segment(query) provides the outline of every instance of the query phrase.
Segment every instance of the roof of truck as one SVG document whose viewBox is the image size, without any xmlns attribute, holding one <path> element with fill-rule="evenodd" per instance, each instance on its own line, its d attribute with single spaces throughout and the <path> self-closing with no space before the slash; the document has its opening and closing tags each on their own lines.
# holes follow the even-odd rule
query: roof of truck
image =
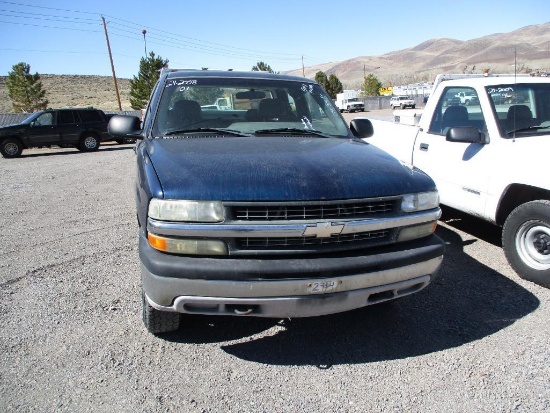
<svg viewBox="0 0 550 413">
<path fill-rule="evenodd" d="M 221 70 L 207 70 L 185 69 L 162 69 L 161 75 L 168 73 L 167 78 L 179 78 L 184 77 L 205 78 L 209 77 L 226 78 L 247 78 L 262 79 L 295 81 L 311 83 L 316 83 L 314 80 L 303 77 L 277 74 L 261 71 L 233 71 L 229 70 L 225 71 Z"/>
</svg>

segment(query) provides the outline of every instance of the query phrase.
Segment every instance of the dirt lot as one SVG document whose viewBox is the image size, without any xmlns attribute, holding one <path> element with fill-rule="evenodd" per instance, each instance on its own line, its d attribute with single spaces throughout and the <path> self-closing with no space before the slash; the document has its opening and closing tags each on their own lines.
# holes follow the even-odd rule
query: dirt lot
<svg viewBox="0 0 550 413">
<path fill-rule="evenodd" d="M 140 284 L 133 191 L 134 157 L 131 145 L 103 145 L 96 154 L 67 149 L 40 149 L 25 151 L 20 159 L 0 159 L 0 228 L 3 241 L 0 248 L 0 412 L 318 412 L 412 411 L 417 412 L 550 412 L 550 291 L 519 279 L 507 264 L 499 244 L 499 229 L 446 210 L 437 233 L 447 242 L 447 252 L 440 275 L 428 289 L 389 305 L 375 306 L 342 314 L 309 319 L 275 320 L 197 316 L 185 320 L 181 331 L 158 338 L 146 332 L 140 318 Z"/>
</svg>

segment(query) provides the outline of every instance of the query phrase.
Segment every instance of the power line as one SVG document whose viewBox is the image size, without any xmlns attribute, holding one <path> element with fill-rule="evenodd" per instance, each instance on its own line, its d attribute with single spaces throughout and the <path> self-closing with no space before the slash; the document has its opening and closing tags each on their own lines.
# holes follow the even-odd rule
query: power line
<svg viewBox="0 0 550 413">
<path fill-rule="evenodd" d="M 28 23 L 19 23 L 7 21 L 1 21 L 0 19 L 0 23 L 19 25 L 36 27 L 49 28 L 67 30 L 81 31 L 85 32 L 96 33 L 101 33 L 101 31 L 97 30 L 89 30 L 76 28 L 66 27 L 52 26 L 40 25 Z"/>
<path fill-rule="evenodd" d="M 124 30 L 116 26 L 139 30 L 139 33 L 145 27 L 148 32 L 148 40 L 153 44 L 186 50 L 199 52 L 210 55 L 221 56 L 244 59 L 256 59 L 261 58 L 265 60 L 286 61 L 298 61 L 302 58 L 300 54 L 281 53 L 236 47 L 194 38 L 139 24 L 112 16 L 104 15 L 115 21 L 110 22 L 110 30 L 117 30 L 123 33 L 134 33 L 130 30 Z M 26 7 L 30 7 L 60 12 L 77 13 L 100 16 L 99 13 L 84 12 L 75 10 L 33 5 L 15 2 L 4 1 L 0 1 L 1 3 Z M 16 11 L 20 16 L 7 16 L 22 19 L 37 19 L 31 16 L 38 16 L 51 17 L 55 19 L 79 19 L 81 18 L 70 16 L 63 16 L 48 14 L 42 14 Z M 101 31 L 90 30 L 59 26 L 37 25 L 31 23 L 13 22 L 3 22 L 10 24 L 17 24 L 27 26 L 49 28 L 63 30 L 73 30 L 96 33 L 100 33 Z M 139 36 L 125 36 L 113 31 L 113 36 L 123 37 L 142 42 Z M 74 23 L 67 20 L 59 23 Z M 90 24 L 94 24 L 91 19 L 81 19 L 84 20 L 90 20 Z M 43 18 L 40 20 L 51 20 Z M 14 11 L 7 10 L 9 13 Z"/>
</svg>

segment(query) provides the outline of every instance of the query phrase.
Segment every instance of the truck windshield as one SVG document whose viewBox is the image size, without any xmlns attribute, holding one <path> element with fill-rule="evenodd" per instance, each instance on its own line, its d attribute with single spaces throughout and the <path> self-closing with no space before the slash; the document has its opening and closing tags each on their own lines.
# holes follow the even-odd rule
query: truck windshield
<svg viewBox="0 0 550 413">
<path fill-rule="evenodd" d="M 349 131 L 337 108 L 323 89 L 317 84 L 304 81 L 234 77 L 229 78 L 213 77 L 189 78 L 167 78 L 156 115 L 152 134 L 157 137 L 200 132 L 213 134 L 216 129 L 238 132 L 245 134 L 253 134 L 257 131 L 278 130 L 283 134 L 285 130 L 302 130 L 309 136 L 316 136 L 307 131 L 319 132 L 323 135 L 349 138 Z"/>
<path fill-rule="evenodd" d="M 488 86 L 486 90 L 498 118 L 498 122 L 501 130 L 501 135 L 505 137 L 524 136 L 547 134 L 550 129 L 550 83 L 522 83 L 520 84 L 505 84 Z"/>
</svg>

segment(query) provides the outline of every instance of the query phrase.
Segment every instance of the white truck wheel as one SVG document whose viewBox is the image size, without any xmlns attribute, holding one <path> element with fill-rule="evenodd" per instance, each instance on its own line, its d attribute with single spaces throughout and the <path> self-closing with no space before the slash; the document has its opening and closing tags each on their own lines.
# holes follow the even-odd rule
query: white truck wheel
<svg viewBox="0 0 550 413">
<path fill-rule="evenodd" d="M 550 288 L 550 200 L 537 200 L 520 205 L 510 213 L 503 227 L 502 240 L 504 251 L 510 264 L 520 277 Z"/>
</svg>

